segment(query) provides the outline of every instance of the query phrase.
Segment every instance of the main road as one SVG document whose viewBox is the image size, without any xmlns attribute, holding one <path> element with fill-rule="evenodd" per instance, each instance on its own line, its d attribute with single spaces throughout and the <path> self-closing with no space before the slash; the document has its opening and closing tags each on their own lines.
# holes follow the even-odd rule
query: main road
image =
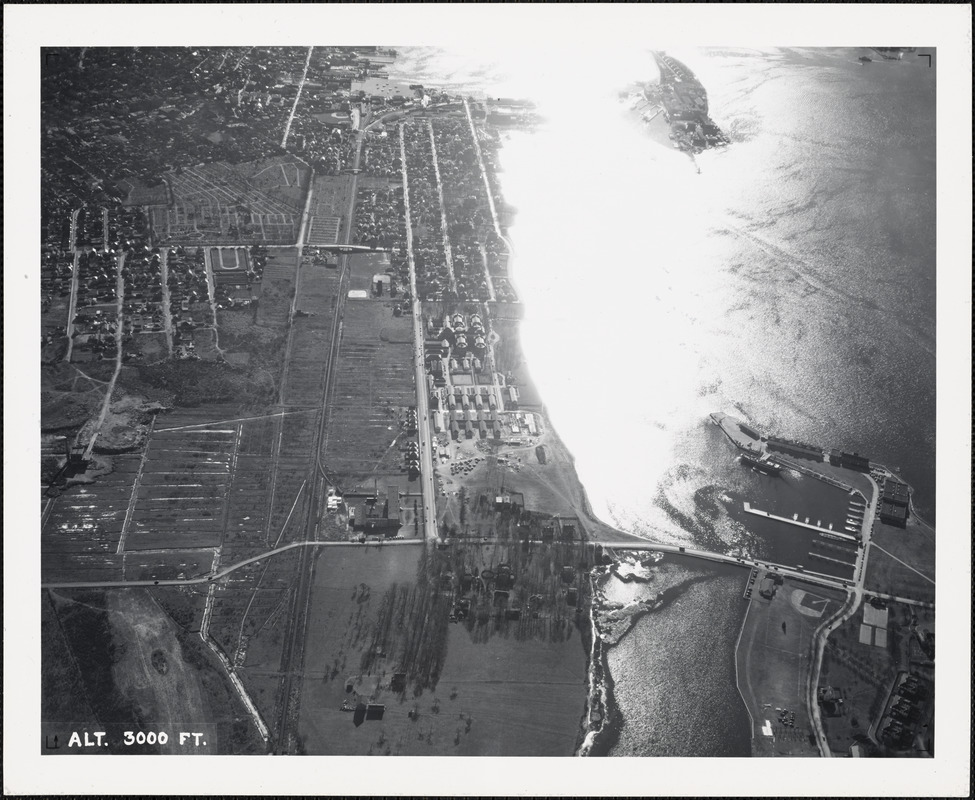
<svg viewBox="0 0 975 800">
<path fill-rule="evenodd" d="M 339 547 L 347 548 L 399 546 L 423 544 L 423 539 L 380 539 L 363 543 L 355 542 L 309 540 L 290 543 L 242 560 L 205 575 L 191 578 L 129 581 L 83 581 L 42 583 L 42 588 L 52 589 L 91 588 L 118 588 L 160 586 L 185 586 L 215 583 L 224 579 L 244 567 L 298 548 Z M 735 566 L 750 568 L 763 568 L 783 576 L 838 590 L 850 589 L 850 582 L 817 573 L 809 573 L 778 564 L 678 546 L 628 540 L 622 541 L 588 542 L 592 545 L 598 544 L 607 549 L 631 551 L 648 551 L 668 553 Z M 889 597 L 896 602 L 910 602 L 903 598 Z M 482 544 L 498 545 L 498 540 L 490 540 Z M 915 600 L 915 605 L 930 605 Z M 876 595 L 872 592 L 862 592 L 866 595 Z M 543 544 L 540 540 L 533 544 Z"/>
<path fill-rule="evenodd" d="M 414 354 L 415 382 L 421 461 L 421 482 L 425 539 L 431 541 L 439 539 L 436 512 L 436 495 L 432 454 L 433 440 L 430 428 L 430 419 L 425 367 L 423 358 L 424 338 L 422 323 L 422 305 L 417 293 L 416 271 L 414 259 L 404 130 L 401 122 L 399 129 L 401 166 L 404 194 L 405 225 L 414 335 Z"/>
<path fill-rule="evenodd" d="M 216 583 L 224 579 L 241 568 L 284 553 L 297 548 L 337 547 L 350 548 L 399 546 L 423 544 L 419 539 L 400 539 L 380 540 L 362 543 L 339 541 L 306 541 L 296 542 L 270 550 L 240 561 L 209 574 L 192 578 L 124 581 L 95 581 L 91 582 L 81 581 L 49 582 L 40 584 L 42 589 L 73 589 L 187 586 Z"/>
<path fill-rule="evenodd" d="M 838 590 L 848 590 L 851 585 L 850 581 L 820 573 L 806 571 L 773 562 L 757 560 L 714 552 L 689 548 L 685 546 L 660 544 L 649 542 L 645 543 L 636 543 L 632 541 L 594 541 L 589 544 L 598 544 L 605 548 L 633 551 L 650 551 L 675 554 L 697 559 L 743 567 L 766 569 L 779 575 Z"/>
<path fill-rule="evenodd" d="M 303 73 L 297 90 L 295 99 L 284 130 L 281 145 L 282 148 L 286 148 L 290 132 L 291 127 L 307 76 L 311 58 L 315 47 L 309 46 Z"/>
<path fill-rule="evenodd" d="M 849 587 L 847 600 L 837 613 L 822 623 L 816 631 L 813 638 L 813 656 L 806 684 L 806 701 L 816 743 L 822 757 L 832 756 L 821 717 L 817 694 L 826 642 L 829 635 L 846 622 L 857 612 L 861 605 L 865 591 L 864 587 L 867 562 L 880 494 L 880 488 L 873 478 L 868 476 L 872 488 L 872 492 L 867 504 L 861 529 L 861 539 L 857 554 L 854 574 L 855 580 Z"/>
</svg>

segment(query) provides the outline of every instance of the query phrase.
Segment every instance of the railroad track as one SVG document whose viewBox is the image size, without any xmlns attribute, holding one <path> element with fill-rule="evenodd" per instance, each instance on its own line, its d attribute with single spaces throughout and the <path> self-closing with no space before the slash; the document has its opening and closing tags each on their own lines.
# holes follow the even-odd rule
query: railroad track
<svg viewBox="0 0 975 800">
<path fill-rule="evenodd" d="M 296 589 L 292 600 L 281 663 L 282 683 L 279 695 L 280 709 L 273 749 L 276 754 L 291 754 L 295 747 L 294 731 L 300 711 L 301 672 L 303 661 L 304 642 L 315 561 L 314 548 L 302 547 L 299 559 Z M 308 514 L 306 520 L 305 541 L 313 541 L 317 534 L 318 510 L 321 504 L 325 481 L 318 473 L 321 452 L 327 430 L 327 412 L 340 343 L 340 333 L 348 283 L 348 254 L 340 256 L 341 271 L 339 283 L 336 310 L 333 322 L 322 396 L 321 411 L 314 442 L 316 450 L 309 479 L 312 487 Z M 349 207 L 342 239 L 343 245 L 350 242 L 357 189 L 358 171 L 353 171 Z M 358 170 L 362 149 L 362 134 L 357 136 L 354 169 Z M 302 245 L 299 240 L 299 272 Z M 296 297 L 300 286 L 296 284 Z M 304 221 L 300 230 L 305 230 Z"/>
</svg>

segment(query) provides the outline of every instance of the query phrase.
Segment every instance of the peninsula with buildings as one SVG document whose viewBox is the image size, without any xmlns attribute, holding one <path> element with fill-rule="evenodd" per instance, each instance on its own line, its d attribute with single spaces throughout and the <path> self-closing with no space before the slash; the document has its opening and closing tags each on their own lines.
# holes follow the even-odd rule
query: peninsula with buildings
<svg viewBox="0 0 975 800">
<path fill-rule="evenodd" d="M 710 117 L 706 89 L 686 65 L 664 51 L 654 51 L 652 55 L 659 75 L 657 80 L 639 84 L 623 94 L 628 106 L 639 115 L 649 132 L 663 143 L 669 143 L 675 148 L 690 155 L 699 153 L 706 149 L 727 145 L 729 141 L 727 137 Z"/>
<path fill-rule="evenodd" d="M 737 664 L 756 754 L 865 754 L 931 753 L 930 699 L 933 695 L 933 534 L 910 513 L 910 493 L 889 471 L 853 454 L 825 457 L 817 448 L 767 436 L 726 416 L 714 419 L 766 480 L 785 469 L 808 473 L 837 491 L 835 515 L 751 505 L 742 511 L 763 524 L 786 524 L 811 542 L 803 558 L 762 559 L 660 544 L 615 530 L 593 517 L 566 447 L 551 427 L 518 342 L 522 307 L 511 276 L 510 211 L 500 190 L 497 155 L 503 126 L 535 124 L 531 103 L 500 99 L 488 102 L 389 79 L 390 49 L 318 47 L 50 48 L 42 72 L 41 404 L 42 736 L 65 741 L 79 722 L 104 733 L 109 752 L 246 754 L 565 755 L 588 751 L 618 714 L 605 678 L 610 621 L 656 609 L 667 593 L 628 610 L 610 607 L 604 585 L 672 560 L 730 564 L 750 575 Z M 658 101 L 682 131 L 675 143 L 691 148 L 721 142 L 708 123 L 706 99 L 682 64 L 664 60 L 673 75 L 662 82 Z M 781 623 L 789 638 L 773 645 L 756 632 Z M 194 742 L 173 734 L 187 721 L 205 735 Z"/>
</svg>

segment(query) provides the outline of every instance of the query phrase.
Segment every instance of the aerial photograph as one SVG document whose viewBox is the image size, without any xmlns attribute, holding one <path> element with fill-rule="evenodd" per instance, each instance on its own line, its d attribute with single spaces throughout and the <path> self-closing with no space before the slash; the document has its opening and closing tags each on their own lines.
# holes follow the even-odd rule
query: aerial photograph
<svg viewBox="0 0 975 800">
<path fill-rule="evenodd" d="M 40 503 L 32 547 L 39 550 L 40 584 L 20 598 L 39 607 L 39 756 L 94 755 L 490 756 L 935 759 L 944 729 L 936 713 L 936 638 L 954 636 L 936 625 L 936 324 L 938 48 L 930 46 L 668 46 L 664 41 L 597 51 L 367 43 L 328 45 L 329 31 L 308 29 L 294 45 L 252 45 L 40 47 L 40 220 L 38 282 L 20 296 L 39 311 Z"/>
</svg>

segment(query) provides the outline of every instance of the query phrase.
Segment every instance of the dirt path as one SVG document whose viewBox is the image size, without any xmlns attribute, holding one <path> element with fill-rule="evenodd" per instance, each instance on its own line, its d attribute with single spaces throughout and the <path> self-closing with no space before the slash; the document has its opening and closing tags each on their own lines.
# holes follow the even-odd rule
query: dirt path
<svg viewBox="0 0 975 800">
<path fill-rule="evenodd" d="M 117 301 L 115 338 L 116 348 L 115 368 L 111 379 L 108 384 L 102 406 L 84 454 L 85 460 L 90 459 L 93 448 L 100 433 L 107 417 L 118 376 L 122 365 L 122 344 L 124 289 L 124 279 L 122 273 L 126 256 L 125 251 L 118 257 L 117 268 Z"/>
</svg>

